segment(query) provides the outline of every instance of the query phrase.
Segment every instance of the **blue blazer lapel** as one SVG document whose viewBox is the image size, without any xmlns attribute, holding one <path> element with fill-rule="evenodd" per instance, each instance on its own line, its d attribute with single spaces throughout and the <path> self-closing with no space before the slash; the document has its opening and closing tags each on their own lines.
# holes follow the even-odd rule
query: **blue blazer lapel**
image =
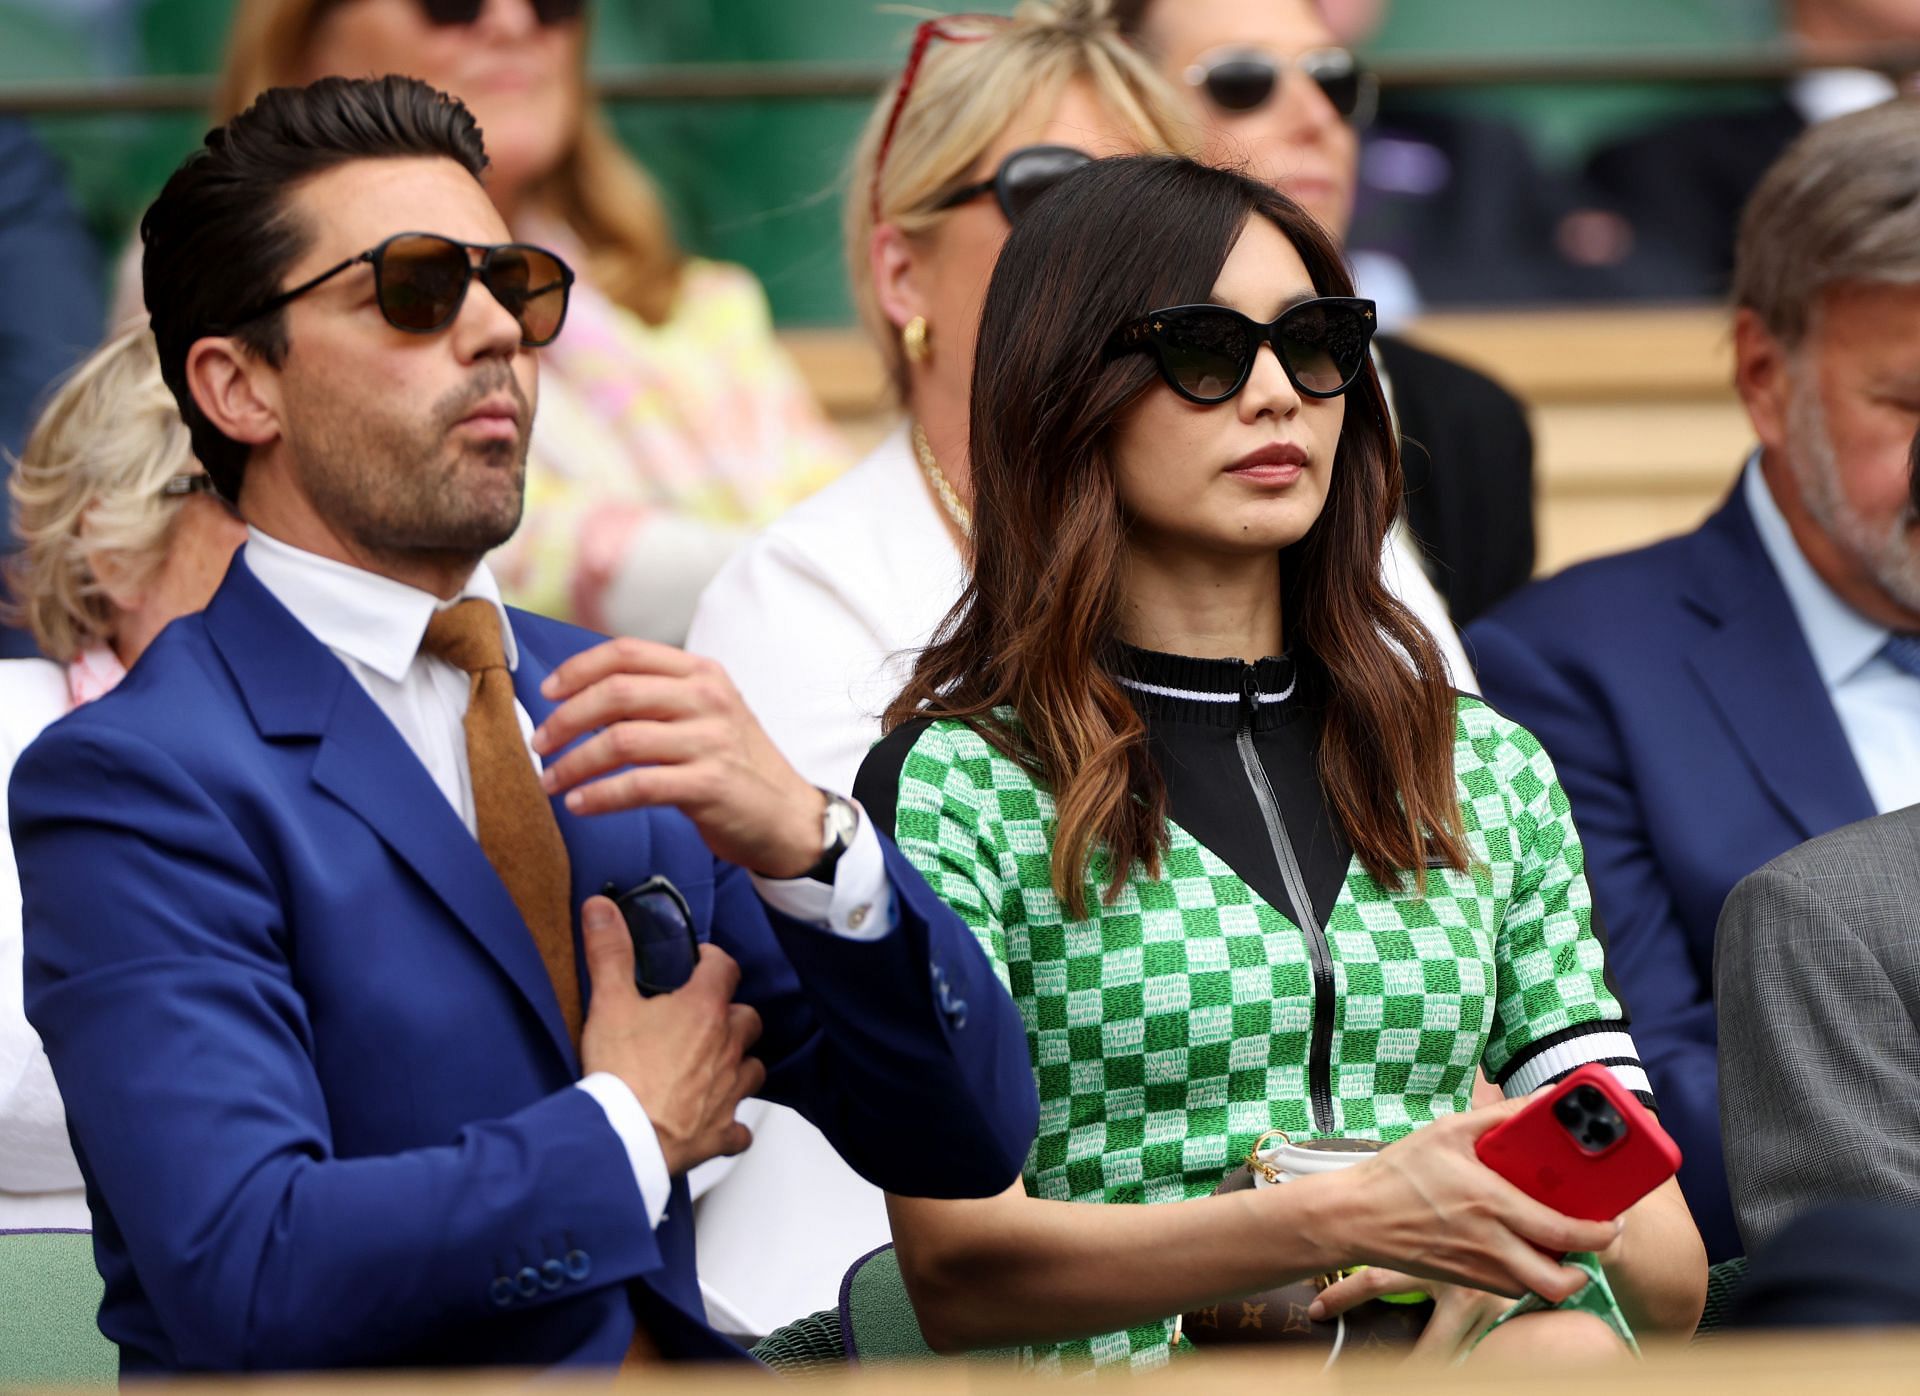
<svg viewBox="0 0 1920 1396">
<path fill-rule="evenodd" d="M 1700 533 L 1689 601 L 1718 626 L 1691 655 L 1690 666 L 1774 801 L 1806 838 L 1873 815 L 1875 808 L 1784 588 L 1756 532 L 1738 484 L 1728 502 Z"/>
<path fill-rule="evenodd" d="M 208 631 L 230 669 L 261 735 L 272 740 L 315 740 L 318 744 L 311 770 L 313 782 L 367 823 L 393 854 L 413 870 L 517 986 L 546 1027 L 548 1037 L 576 1075 L 579 1068 L 545 966 L 516 906 L 479 846 L 390 721 L 341 664 L 251 574 L 240 555 L 205 615 Z"/>
<path fill-rule="evenodd" d="M 579 949 L 579 908 L 587 897 L 601 893 L 607 880 L 622 880 L 620 891 L 644 879 L 653 868 L 651 822 L 642 811 L 619 815 L 576 816 L 566 808 L 563 797 L 550 801 L 570 857 L 576 949 Z M 519 661 L 514 674 L 515 695 L 537 728 L 558 706 L 545 698 L 538 689 L 554 666 L 529 645 L 529 628 L 521 623 L 521 612 L 510 612 L 519 649 Z M 584 953 L 576 953 L 584 996 L 588 988 Z"/>
</svg>

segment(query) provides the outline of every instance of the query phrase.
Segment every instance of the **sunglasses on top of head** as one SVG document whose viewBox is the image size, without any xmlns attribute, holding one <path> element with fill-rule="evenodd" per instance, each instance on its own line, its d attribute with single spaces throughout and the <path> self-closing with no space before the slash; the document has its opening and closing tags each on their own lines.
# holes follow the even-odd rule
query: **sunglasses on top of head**
<svg viewBox="0 0 1920 1396">
<path fill-rule="evenodd" d="M 1006 155 L 991 178 L 959 187 L 940 197 L 933 207 L 937 211 L 949 210 L 992 192 L 1009 223 L 1015 222 L 1040 197 L 1067 175 L 1091 163 L 1094 157 L 1077 148 L 1052 145 L 1036 145 L 1018 148 Z"/>
<path fill-rule="evenodd" d="M 472 24 L 480 17 L 490 0 L 415 0 L 429 24 L 442 27 Z M 530 0 L 537 22 L 545 27 L 576 20 L 584 12 L 585 0 Z"/>
<path fill-rule="evenodd" d="M 540 348 L 554 341 L 564 324 L 574 273 L 559 257 L 539 247 L 515 243 L 492 245 L 470 244 L 432 233 L 406 232 L 395 235 L 295 287 L 271 297 L 213 333 L 228 333 L 288 304 L 358 264 L 369 263 L 374 270 L 376 301 L 386 322 L 402 332 L 425 335 L 444 329 L 457 317 L 476 276 L 520 325 L 522 348 Z"/>
<path fill-rule="evenodd" d="M 1187 84 L 1201 90 L 1213 106 L 1224 113 L 1241 114 L 1263 107 L 1280 93 L 1289 69 L 1315 82 L 1339 116 L 1358 130 L 1368 125 L 1377 111 L 1378 79 L 1349 50 L 1337 47 L 1318 48 L 1289 59 L 1259 48 L 1227 47 L 1202 55 L 1183 75 Z"/>
<path fill-rule="evenodd" d="M 1231 308 L 1208 303 L 1163 308 L 1122 327 L 1107 345 L 1110 358 L 1136 352 L 1153 354 L 1165 382 L 1180 396 L 1198 404 L 1213 405 L 1235 397 L 1248 382 L 1260 346 L 1270 344 L 1291 385 L 1303 396 L 1325 399 L 1345 393 L 1366 367 L 1370 341 L 1377 324 L 1374 301 L 1350 297 L 1318 297 L 1298 302 L 1264 325 Z"/>
</svg>

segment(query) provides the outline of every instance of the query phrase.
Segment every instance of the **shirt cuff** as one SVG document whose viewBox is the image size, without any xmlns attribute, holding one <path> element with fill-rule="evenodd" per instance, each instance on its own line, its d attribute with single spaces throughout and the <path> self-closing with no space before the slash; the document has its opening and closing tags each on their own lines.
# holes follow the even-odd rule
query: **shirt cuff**
<svg viewBox="0 0 1920 1396">
<path fill-rule="evenodd" d="M 657 1228 L 663 1219 L 671 1191 L 671 1181 L 664 1156 L 649 1118 L 629 1087 L 615 1075 L 596 1071 L 576 1084 L 599 1104 L 626 1151 L 651 1227 Z"/>
<path fill-rule="evenodd" d="M 849 940 L 878 941 L 893 930 L 894 914 L 892 891 L 878 834 L 863 809 L 855 836 L 835 866 L 834 882 L 830 885 L 809 878 L 775 879 L 751 876 L 758 894 L 767 905 L 793 919 L 813 925 Z"/>
</svg>

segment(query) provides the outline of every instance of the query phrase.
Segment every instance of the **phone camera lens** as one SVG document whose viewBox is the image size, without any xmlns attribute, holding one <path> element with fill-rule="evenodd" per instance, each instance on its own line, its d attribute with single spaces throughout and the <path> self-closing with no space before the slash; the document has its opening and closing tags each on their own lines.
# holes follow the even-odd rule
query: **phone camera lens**
<svg viewBox="0 0 1920 1396">
<path fill-rule="evenodd" d="M 1554 1106 L 1554 1114 L 1563 1126 L 1570 1130 L 1578 1130 L 1587 1117 L 1589 1112 L 1581 1108 L 1575 1095 L 1570 1094 L 1559 1099 Z"/>
<path fill-rule="evenodd" d="M 1574 1097 L 1585 1112 L 1592 1114 L 1600 1114 L 1607 1110 L 1607 1103 L 1603 1094 L 1594 1087 L 1583 1085 L 1576 1090 Z"/>
<path fill-rule="evenodd" d="M 1593 1120 L 1582 1135 L 1583 1142 L 1592 1150 L 1602 1150 L 1610 1146 L 1617 1137 L 1615 1129 L 1612 1124 L 1599 1120 Z"/>
</svg>

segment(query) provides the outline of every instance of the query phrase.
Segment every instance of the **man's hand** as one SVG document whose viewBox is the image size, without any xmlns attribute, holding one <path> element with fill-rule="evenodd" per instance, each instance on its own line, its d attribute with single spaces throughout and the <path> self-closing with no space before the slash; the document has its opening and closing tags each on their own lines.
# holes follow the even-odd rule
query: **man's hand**
<svg viewBox="0 0 1920 1396">
<path fill-rule="evenodd" d="M 731 1002 L 741 976 L 736 962 L 717 946 L 703 944 L 694 973 L 681 989 L 649 999 L 637 992 L 632 944 L 618 908 L 606 897 L 592 897 L 582 907 L 583 938 L 592 991 L 580 1048 L 585 1072 L 608 1071 L 629 1087 L 651 1121 L 670 1175 L 677 1176 L 711 1157 L 741 1153 L 751 1142 L 750 1130 L 733 1119 L 738 1102 L 759 1090 L 767 1072 L 759 1059 L 744 1056 L 762 1032 L 759 1015 L 752 1007 Z"/>
<path fill-rule="evenodd" d="M 676 806 L 692 820 L 715 855 L 769 878 L 797 878 L 817 862 L 821 854 L 825 798 L 788 763 L 769 739 L 718 664 L 662 644 L 617 638 L 572 657 L 545 680 L 541 692 L 561 704 L 535 733 L 533 747 L 544 760 L 587 732 L 595 734 L 546 766 L 542 779 L 548 794 L 566 792 L 567 808 L 577 813 L 599 813 L 652 805 Z"/>
</svg>

